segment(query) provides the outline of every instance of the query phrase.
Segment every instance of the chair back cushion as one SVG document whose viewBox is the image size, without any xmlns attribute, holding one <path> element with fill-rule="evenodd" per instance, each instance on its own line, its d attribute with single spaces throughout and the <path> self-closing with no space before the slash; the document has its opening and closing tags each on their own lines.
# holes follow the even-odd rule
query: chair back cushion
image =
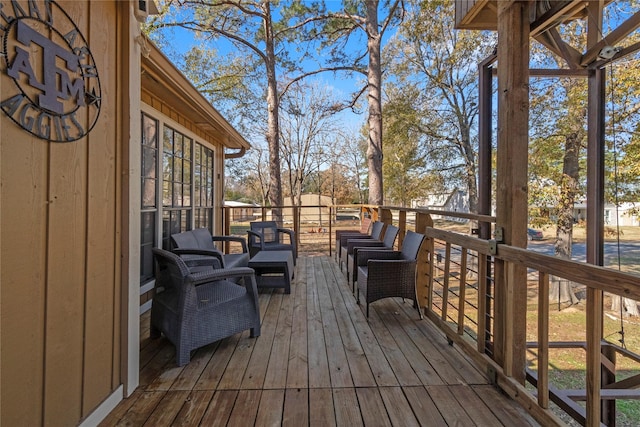
<svg viewBox="0 0 640 427">
<path fill-rule="evenodd" d="M 196 249 L 198 248 L 197 241 L 195 237 L 192 233 L 187 231 L 188 232 L 184 232 L 171 235 L 171 240 L 173 248 L 185 248 Z"/>
<path fill-rule="evenodd" d="M 401 253 L 403 259 L 410 260 L 416 260 L 421 246 L 425 238 L 426 237 L 422 234 L 411 231 L 407 231 L 407 233 L 402 243 Z"/>
<path fill-rule="evenodd" d="M 198 228 L 191 231 L 195 238 L 197 242 L 199 249 L 216 249 L 213 243 L 211 232 L 206 228 Z"/>
<path fill-rule="evenodd" d="M 262 233 L 264 238 L 264 243 L 269 243 L 278 242 L 278 234 L 277 229 L 278 227 L 276 221 L 258 221 L 256 222 L 251 222 L 250 225 L 251 230 Z"/>
<path fill-rule="evenodd" d="M 384 246 L 389 248 L 393 248 L 396 239 L 399 232 L 399 228 L 393 225 L 387 225 L 383 240 L 383 244 Z"/>
<path fill-rule="evenodd" d="M 215 249 L 213 243 L 211 234 L 207 228 L 200 228 L 171 235 L 174 248 L 189 249 Z"/>
<path fill-rule="evenodd" d="M 381 235 L 384 228 L 384 223 L 380 221 L 375 221 L 372 226 L 371 231 L 371 238 L 376 239 L 380 240 Z"/>
</svg>

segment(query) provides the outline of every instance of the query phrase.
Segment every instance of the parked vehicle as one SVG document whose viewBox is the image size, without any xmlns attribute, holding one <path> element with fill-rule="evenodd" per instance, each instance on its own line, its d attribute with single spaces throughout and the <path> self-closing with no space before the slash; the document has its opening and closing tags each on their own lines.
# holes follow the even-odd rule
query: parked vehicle
<svg viewBox="0 0 640 427">
<path fill-rule="evenodd" d="M 527 230 L 527 236 L 529 241 L 536 240 L 543 240 L 543 235 L 542 231 L 529 228 Z"/>
</svg>

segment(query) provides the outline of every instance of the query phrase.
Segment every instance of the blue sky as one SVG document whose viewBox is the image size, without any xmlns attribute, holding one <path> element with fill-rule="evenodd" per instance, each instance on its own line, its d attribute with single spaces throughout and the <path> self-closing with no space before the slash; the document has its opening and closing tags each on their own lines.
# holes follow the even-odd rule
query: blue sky
<svg viewBox="0 0 640 427">
<path fill-rule="evenodd" d="M 346 99 L 350 98 L 351 94 L 360 90 L 364 84 L 365 76 L 361 74 L 354 74 L 351 78 L 343 74 L 323 73 L 311 77 L 307 80 L 316 82 L 320 85 L 332 88 L 336 97 L 340 99 Z M 170 42 L 168 46 L 162 46 L 162 48 L 169 57 L 175 62 L 179 64 L 181 62 L 178 58 L 182 57 L 191 47 L 200 43 L 191 31 L 180 28 L 174 27 L 162 31 Z M 360 108 L 361 114 L 355 114 L 349 110 L 344 111 L 338 115 L 339 119 L 343 124 L 344 128 L 350 129 L 354 132 L 358 132 L 366 120 L 366 94 L 360 98 Z M 222 55 L 236 49 L 231 43 L 223 38 L 219 38 L 212 46 Z M 343 2 L 337 1 L 330 1 L 326 3 L 330 6 L 340 7 Z M 358 39 L 357 43 L 360 51 L 366 42 Z M 315 68 L 315 65 L 309 60 L 309 68 Z M 291 49 L 289 53 L 295 53 L 295 49 Z"/>
</svg>

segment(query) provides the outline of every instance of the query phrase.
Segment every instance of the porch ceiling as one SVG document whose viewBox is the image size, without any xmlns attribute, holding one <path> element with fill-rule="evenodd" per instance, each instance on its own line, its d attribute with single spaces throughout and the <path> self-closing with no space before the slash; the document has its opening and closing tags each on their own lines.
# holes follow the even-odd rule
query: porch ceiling
<svg viewBox="0 0 640 427">
<path fill-rule="evenodd" d="M 540 0 L 536 0 L 530 19 L 532 35 L 541 32 L 558 25 L 575 19 L 582 18 L 586 15 L 586 9 L 588 2 L 576 0 L 555 1 L 551 2 Z M 460 29 L 481 30 L 497 30 L 497 0 L 456 0 L 456 28 Z M 609 4 L 611 0 L 606 0 L 605 4 Z"/>
</svg>

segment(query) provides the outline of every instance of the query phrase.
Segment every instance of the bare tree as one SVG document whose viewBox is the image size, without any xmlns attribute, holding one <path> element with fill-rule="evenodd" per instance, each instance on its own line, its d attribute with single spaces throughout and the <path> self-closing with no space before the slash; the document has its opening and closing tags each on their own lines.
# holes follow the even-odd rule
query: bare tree
<svg viewBox="0 0 640 427">
<path fill-rule="evenodd" d="M 291 190 L 290 196 L 292 205 L 300 206 L 302 190 L 309 175 L 321 164 L 326 162 L 324 148 L 329 137 L 337 131 L 333 96 L 327 87 L 321 87 L 316 84 L 296 84 L 291 86 L 285 97 L 282 98 L 281 155 Z"/>
</svg>

